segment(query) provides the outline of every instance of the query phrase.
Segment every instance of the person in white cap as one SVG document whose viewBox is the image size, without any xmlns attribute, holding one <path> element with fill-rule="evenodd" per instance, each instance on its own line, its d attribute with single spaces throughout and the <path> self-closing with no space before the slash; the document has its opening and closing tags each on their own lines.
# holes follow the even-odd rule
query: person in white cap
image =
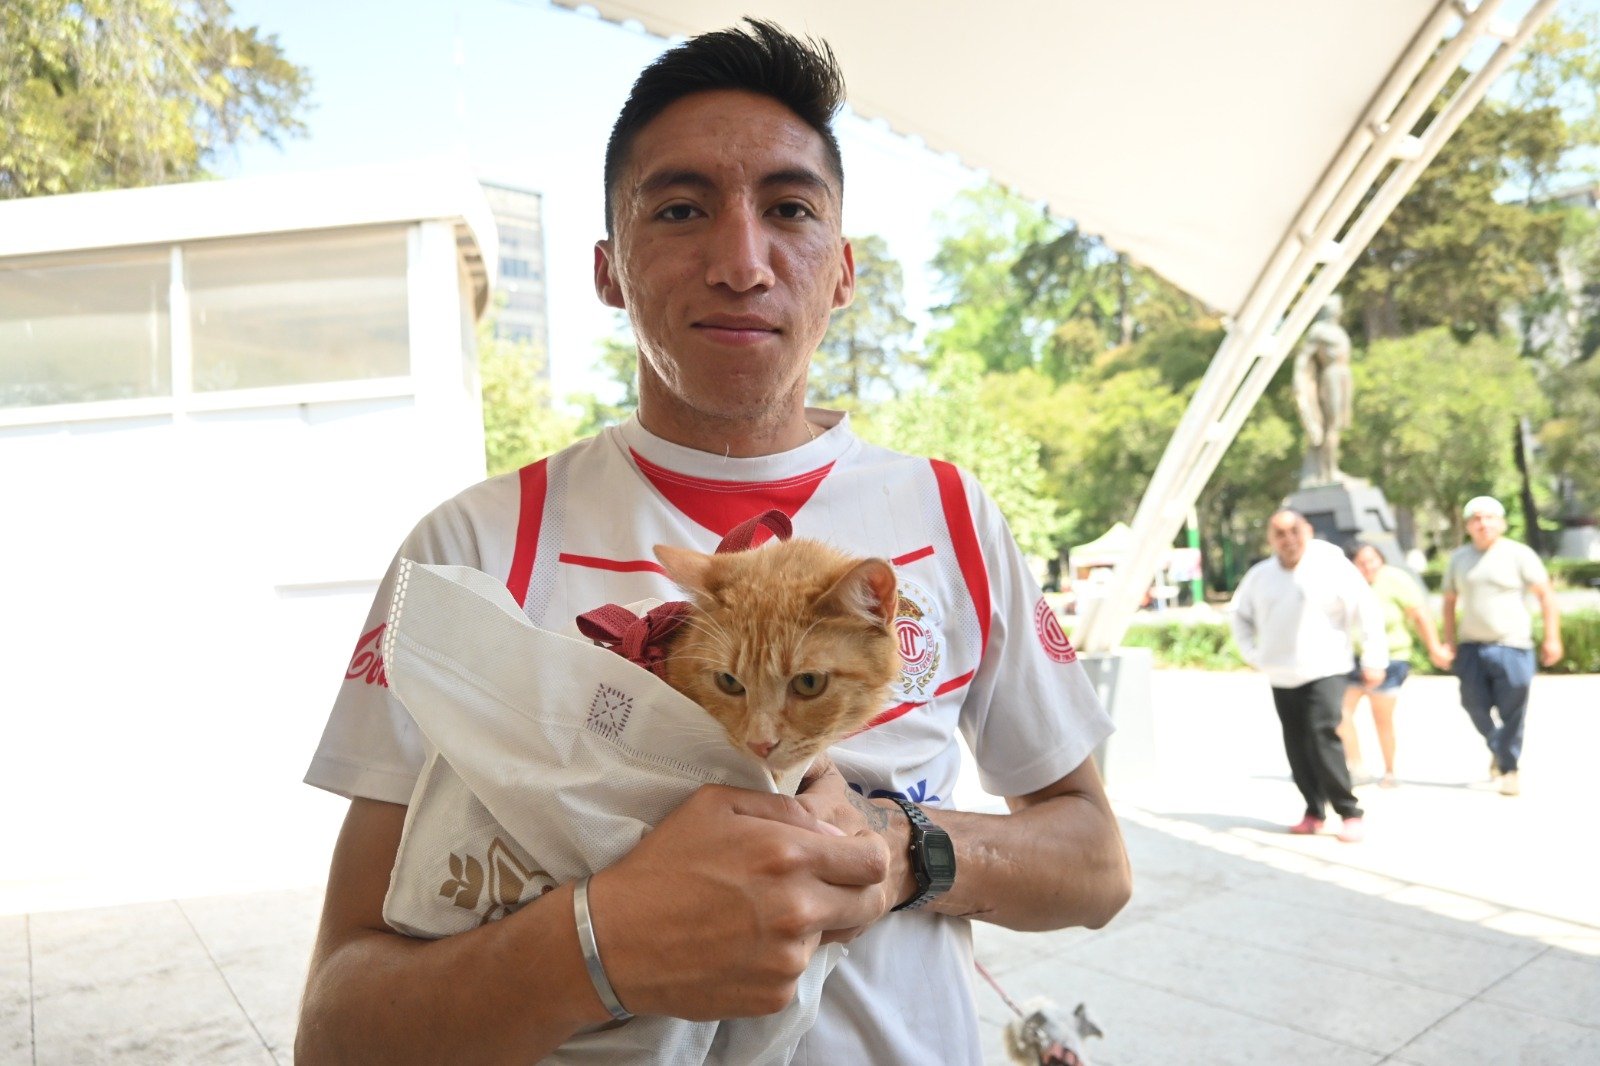
<svg viewBox="0 0 1600 1066">
<path fill-rule="evenodd" d="M 1444 644 L 1454 651 L 1454 667 L 1460 683 L 1461 703 L 1491 751 L 1490 778 L 1498 778 L 1501 793 L 1510 796 L 1520 793 L 1519 768 L 1526 711 L 1535 665 L 1532 623 L 1526 600 L 1529 593 L 1539 600 L 1545 630 L 1539 658 L 1547 668 L 1563 658 L 1559 612 L 1546 569 L 1532 548 L 1505 537 L 1505 508 L 1493 497 L 1477 496 L 1462 508 L 1470 541 L 1451 554 L 1442 583 Z"/>
</svg>

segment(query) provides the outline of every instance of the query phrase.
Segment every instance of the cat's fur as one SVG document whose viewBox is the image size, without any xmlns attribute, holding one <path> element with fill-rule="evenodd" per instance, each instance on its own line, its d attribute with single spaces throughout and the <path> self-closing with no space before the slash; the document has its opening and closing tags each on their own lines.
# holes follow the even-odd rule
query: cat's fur
<svg viewBox="0 0 1600 1066">
<path fill-rule="evenodd" d="M 708 555 L 677 547 L 657 546 L 655 553 L 670 577 L 687 592 L 694 610 L 669 640 L 664 678 L 673 688 L 701 705 L 723 726 L 736 749 L 748 750 L 777 774 L 808 761 L 833 743 L 860 729 L 885 706 L 890 684 L 902 671 L 893 626 L 898 596 L 894 570 L 885 560 L 850 557 L 814 539 L 776 540 L 757 550 Z M 819 677 L 827 679 L 819 692 L 809 695 Z"/>
</svg>

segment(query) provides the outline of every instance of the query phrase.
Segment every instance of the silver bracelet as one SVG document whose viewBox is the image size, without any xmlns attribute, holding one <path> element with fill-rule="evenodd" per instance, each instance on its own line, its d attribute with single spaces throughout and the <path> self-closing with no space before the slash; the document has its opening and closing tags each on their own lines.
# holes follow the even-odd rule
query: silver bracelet
<svg viewBox="0 0 1600 1066">
<path fill-rule="evenodd" d="M 576 883 L 573 895 L 576 926 L 584 962 L 593 987 L 601 1002 L 615 1020 L 621 1022 L 631 1019 L 633 1015 L 620 1002 L 607 976 L 599 956 L 591 918 L 588 900 L 589 877 L 585 876 Z"/>
</svg>

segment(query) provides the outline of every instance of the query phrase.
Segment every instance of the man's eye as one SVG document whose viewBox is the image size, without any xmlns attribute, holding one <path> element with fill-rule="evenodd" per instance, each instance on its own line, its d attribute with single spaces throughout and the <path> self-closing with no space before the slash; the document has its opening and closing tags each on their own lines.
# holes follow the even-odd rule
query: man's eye
<svg viewBox="0 0 1600 1066">
<path fill-rule="evenodd" d="M 803 204 L 796 202 L 784 202 L 775 206 L 773 210 L 780 218 L 791 220 L 797 220 L 815 217 L 813 212 Z"/>
<path fill-rule="evenodd" d="M 673 204 L 661 210 L 657 217 L 663 220 L 680 222 L 691 220 L 697 213 L 695 208 L 688 204 Z"/>
</svg>

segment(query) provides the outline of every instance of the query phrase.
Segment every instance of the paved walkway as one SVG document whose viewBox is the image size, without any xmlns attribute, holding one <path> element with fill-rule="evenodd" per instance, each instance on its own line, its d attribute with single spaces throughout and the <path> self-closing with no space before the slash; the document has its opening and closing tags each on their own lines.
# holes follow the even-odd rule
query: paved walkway
<svg viewBox="0 0 1600 1066">
<path fill-rule="evenodd" d="M 979 924 L 978 954 L 1016 1001 L 1044 995 L 1069 1009 L 1081 1000 L 1107 1035 L 1088 1047 L 1097 1066 L 1153 1064 L 1600 1063 L 1600 881 L 1589 785 L 1600 743 L 1600 677 L 1540 677 L 1535 688 L 1520 798 L 1503 798 L 1484 785 L 1485 755 L 1454 701 L 1453 681 L 1422 677 L 1407 684 L 1400 708 L 1400 788 L 1362 790 L 1371 834 L 1360 846 L 1281 833 L 1301 813 L 1283 761 L 1267 689 L 1255 675 L 1160 672 L 1156 679 L 1159 770 L 1147 785 L 1111 782 L 1137 877 L 1135 901 L 1105 930 L 1024 935 Z M 0 914 L 0 1064 L 289 1063 L 296 1005 L 321 894 L 317 886 L 289 887 L 262 868 L 253 891 L 72 910 Z M 1003 1063 L 999 1029 L 1008 1012 L 992 989 L 979 985 L 988 1063 Z M 319 829 L 306 833 L 301 870 L 322 862 L 337 807 L 327 806 Z M 108 868 L 102 902 L 114 899 L 120 871 Z M 976 809 L 992 799 L 958 791 L 958 802 Z M 30 899 L 26 886 L 10 885 L 0 901 Z"/>
</svg>

